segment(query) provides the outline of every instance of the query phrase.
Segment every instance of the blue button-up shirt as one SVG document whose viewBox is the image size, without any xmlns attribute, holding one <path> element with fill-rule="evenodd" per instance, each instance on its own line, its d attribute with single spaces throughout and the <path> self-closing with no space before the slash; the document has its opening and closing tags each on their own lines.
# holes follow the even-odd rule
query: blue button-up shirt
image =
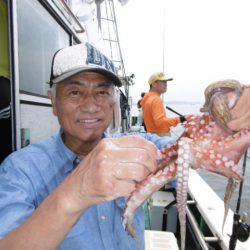
<svg viewBox="0 0 250 250">
<path fill-rule="evenodd" d="M 18 151 L 13 153 L 4 161 L 0 167 L 0 238 L 2 238 L 14 229 L 21 225 L 34 211 L 43 201 L 46 197 L 52 193 L 58 186 L 73 170 L 79 162 L 77 156 L 64 145 L 60 133 L 44 141 L 37 144 L 32 144 Z M 90 207 L 83 215 L 69 233 L 61 244 L 60 249 L 67 250 L 73 249 L 75 250 L 82 249 L 86 250 L 91 249 L 100 250 L 105 249 L 109 250 L 120 249 L 144 249 L 144 218 L 142 208 L 138 209 L 133 221 L 139 240 L 135 240 L 129 236 L 122 226 L 121 220 L 121 216 L 125 206 L 125 198 L 120 198 L 113 201 Z M 158 148 L 162 148 L 168 144 L 175 142 L 170 138 L 162 138 L 155 135 L 145 134 L 139 134 L 143 137 L 155 143 Z M 118 137 L 122 135 L 112 135 L 112 137 Z M 107 133 L 104 137 L 111 137 Z"/>
</svg>

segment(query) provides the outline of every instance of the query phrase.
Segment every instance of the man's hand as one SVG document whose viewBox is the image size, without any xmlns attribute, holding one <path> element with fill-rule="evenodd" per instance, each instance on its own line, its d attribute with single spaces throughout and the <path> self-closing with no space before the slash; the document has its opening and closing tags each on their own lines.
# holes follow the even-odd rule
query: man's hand
<svg viewBox="0 0 250 250">
<path fill-rule="evenodd" d="M 250 87 L 245 87 L 245 88 L 241 97 L 238 101 L 236 105 L 232 110 L 231 112 L 232 116 L 232 120 L 227 124 L 230 129 L 234 131 L 239 131 L 240 129 L 247 128 L 249 129 L 250 127 Z"/>
<path fill-rule="evenodd" d="M 83 161 L 79 164 L 77 168 L 65 181 L 60 187 L 61 197 L 64 206 L 69 213 L 81 213 L 90 206 L 113 200 L 119 197 L 130 195 L 135 189 L 136 183 L 141 181 L 146 178 L 149 174 L 157 170 L 157 160 L 159 152 L 153 143 L 149 142 L 142 138 L 137 136 L 128 136 L 130 137 L 114 138 L 108 138 L 101 140 L 94 150 L 89 153 Z"/>
</svg>

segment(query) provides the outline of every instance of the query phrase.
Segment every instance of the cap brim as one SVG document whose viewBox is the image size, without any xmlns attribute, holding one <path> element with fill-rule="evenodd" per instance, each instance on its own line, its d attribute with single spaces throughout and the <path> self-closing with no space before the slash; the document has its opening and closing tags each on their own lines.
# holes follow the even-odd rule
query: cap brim
<svg viewBox="0 0 250 250">
<path fill-rule="evenodd" d="M 56 84 L 68 79 L 69 78 L 74 75 L 83 72 L 94 72 L 99 73 L 106 76 L 107 77 L 111 80 L 114 84 L 115 85 L 119 87 L 122 86 L 122 83 L 118 76 L 117 76 L 113 73 L 112 72 L 107 70 L 103 68 L 87 67 L 80 67 L 65 73 L 51 80 L 52 85 L 53 84 Z"/>
<path fill-rule="evenodd" d="M 166 81 L 168 82 L 169 81 L 173 81 L 173 78 L 168 78 Z"/>
<path fill-rule="evenodd" d="M 162 79 L 160 78 L 158 79 L 154 82 L 159 81 L 167 81 L 165 82 L 171 81 L 174 79 L 172 78 L 164 78 Z"/>
<path fill-rule="evenodd" d="M 174 79 L 172 78 L 159 78 L 150 83 L 148 83 L 150 86 L 156 82 L 159 81 L 167 81 L 165 82 L 171 81 Z"/>
</svg>

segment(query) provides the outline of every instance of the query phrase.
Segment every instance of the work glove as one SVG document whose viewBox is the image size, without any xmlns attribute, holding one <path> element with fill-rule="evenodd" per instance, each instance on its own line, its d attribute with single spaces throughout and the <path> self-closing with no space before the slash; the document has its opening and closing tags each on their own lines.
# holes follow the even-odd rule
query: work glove
<svg viewBox="0 0 250 250">
<path fill-rule="evenodd" d="M 180 116 L 180 122 L 182 123 L 186 121 L 186 120 L 185 116 Z"/>
</svg>

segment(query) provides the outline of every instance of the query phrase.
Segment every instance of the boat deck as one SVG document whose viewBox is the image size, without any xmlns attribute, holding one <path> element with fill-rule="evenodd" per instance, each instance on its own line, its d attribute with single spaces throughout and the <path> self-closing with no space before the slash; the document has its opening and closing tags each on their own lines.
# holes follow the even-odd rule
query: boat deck
<svg viewBox="0 0 250 250">
<path fill-rule="evenodd" d="M 219 197 L 212 189 L 200 176 L 196 171 L 190 169 L 189 186 L 189 193 L 192 198 L 196 201 L 196 205 L 203 218 L 209 227 L 213 234 L 217 236 L 221 239 L 221 245 L 222 249 L 228 249 L 229 245 L 230 235 L 232 234 L 233 216 L 233 211 L 229 210 L 227 218 L 224 229 L 224 233 L 222 233 L 222 225 L 224 213 L 224 203 Z M 250 250 L 250 238 L 245 242 L 237 241 L 236 250 Z"/>
</svg>

